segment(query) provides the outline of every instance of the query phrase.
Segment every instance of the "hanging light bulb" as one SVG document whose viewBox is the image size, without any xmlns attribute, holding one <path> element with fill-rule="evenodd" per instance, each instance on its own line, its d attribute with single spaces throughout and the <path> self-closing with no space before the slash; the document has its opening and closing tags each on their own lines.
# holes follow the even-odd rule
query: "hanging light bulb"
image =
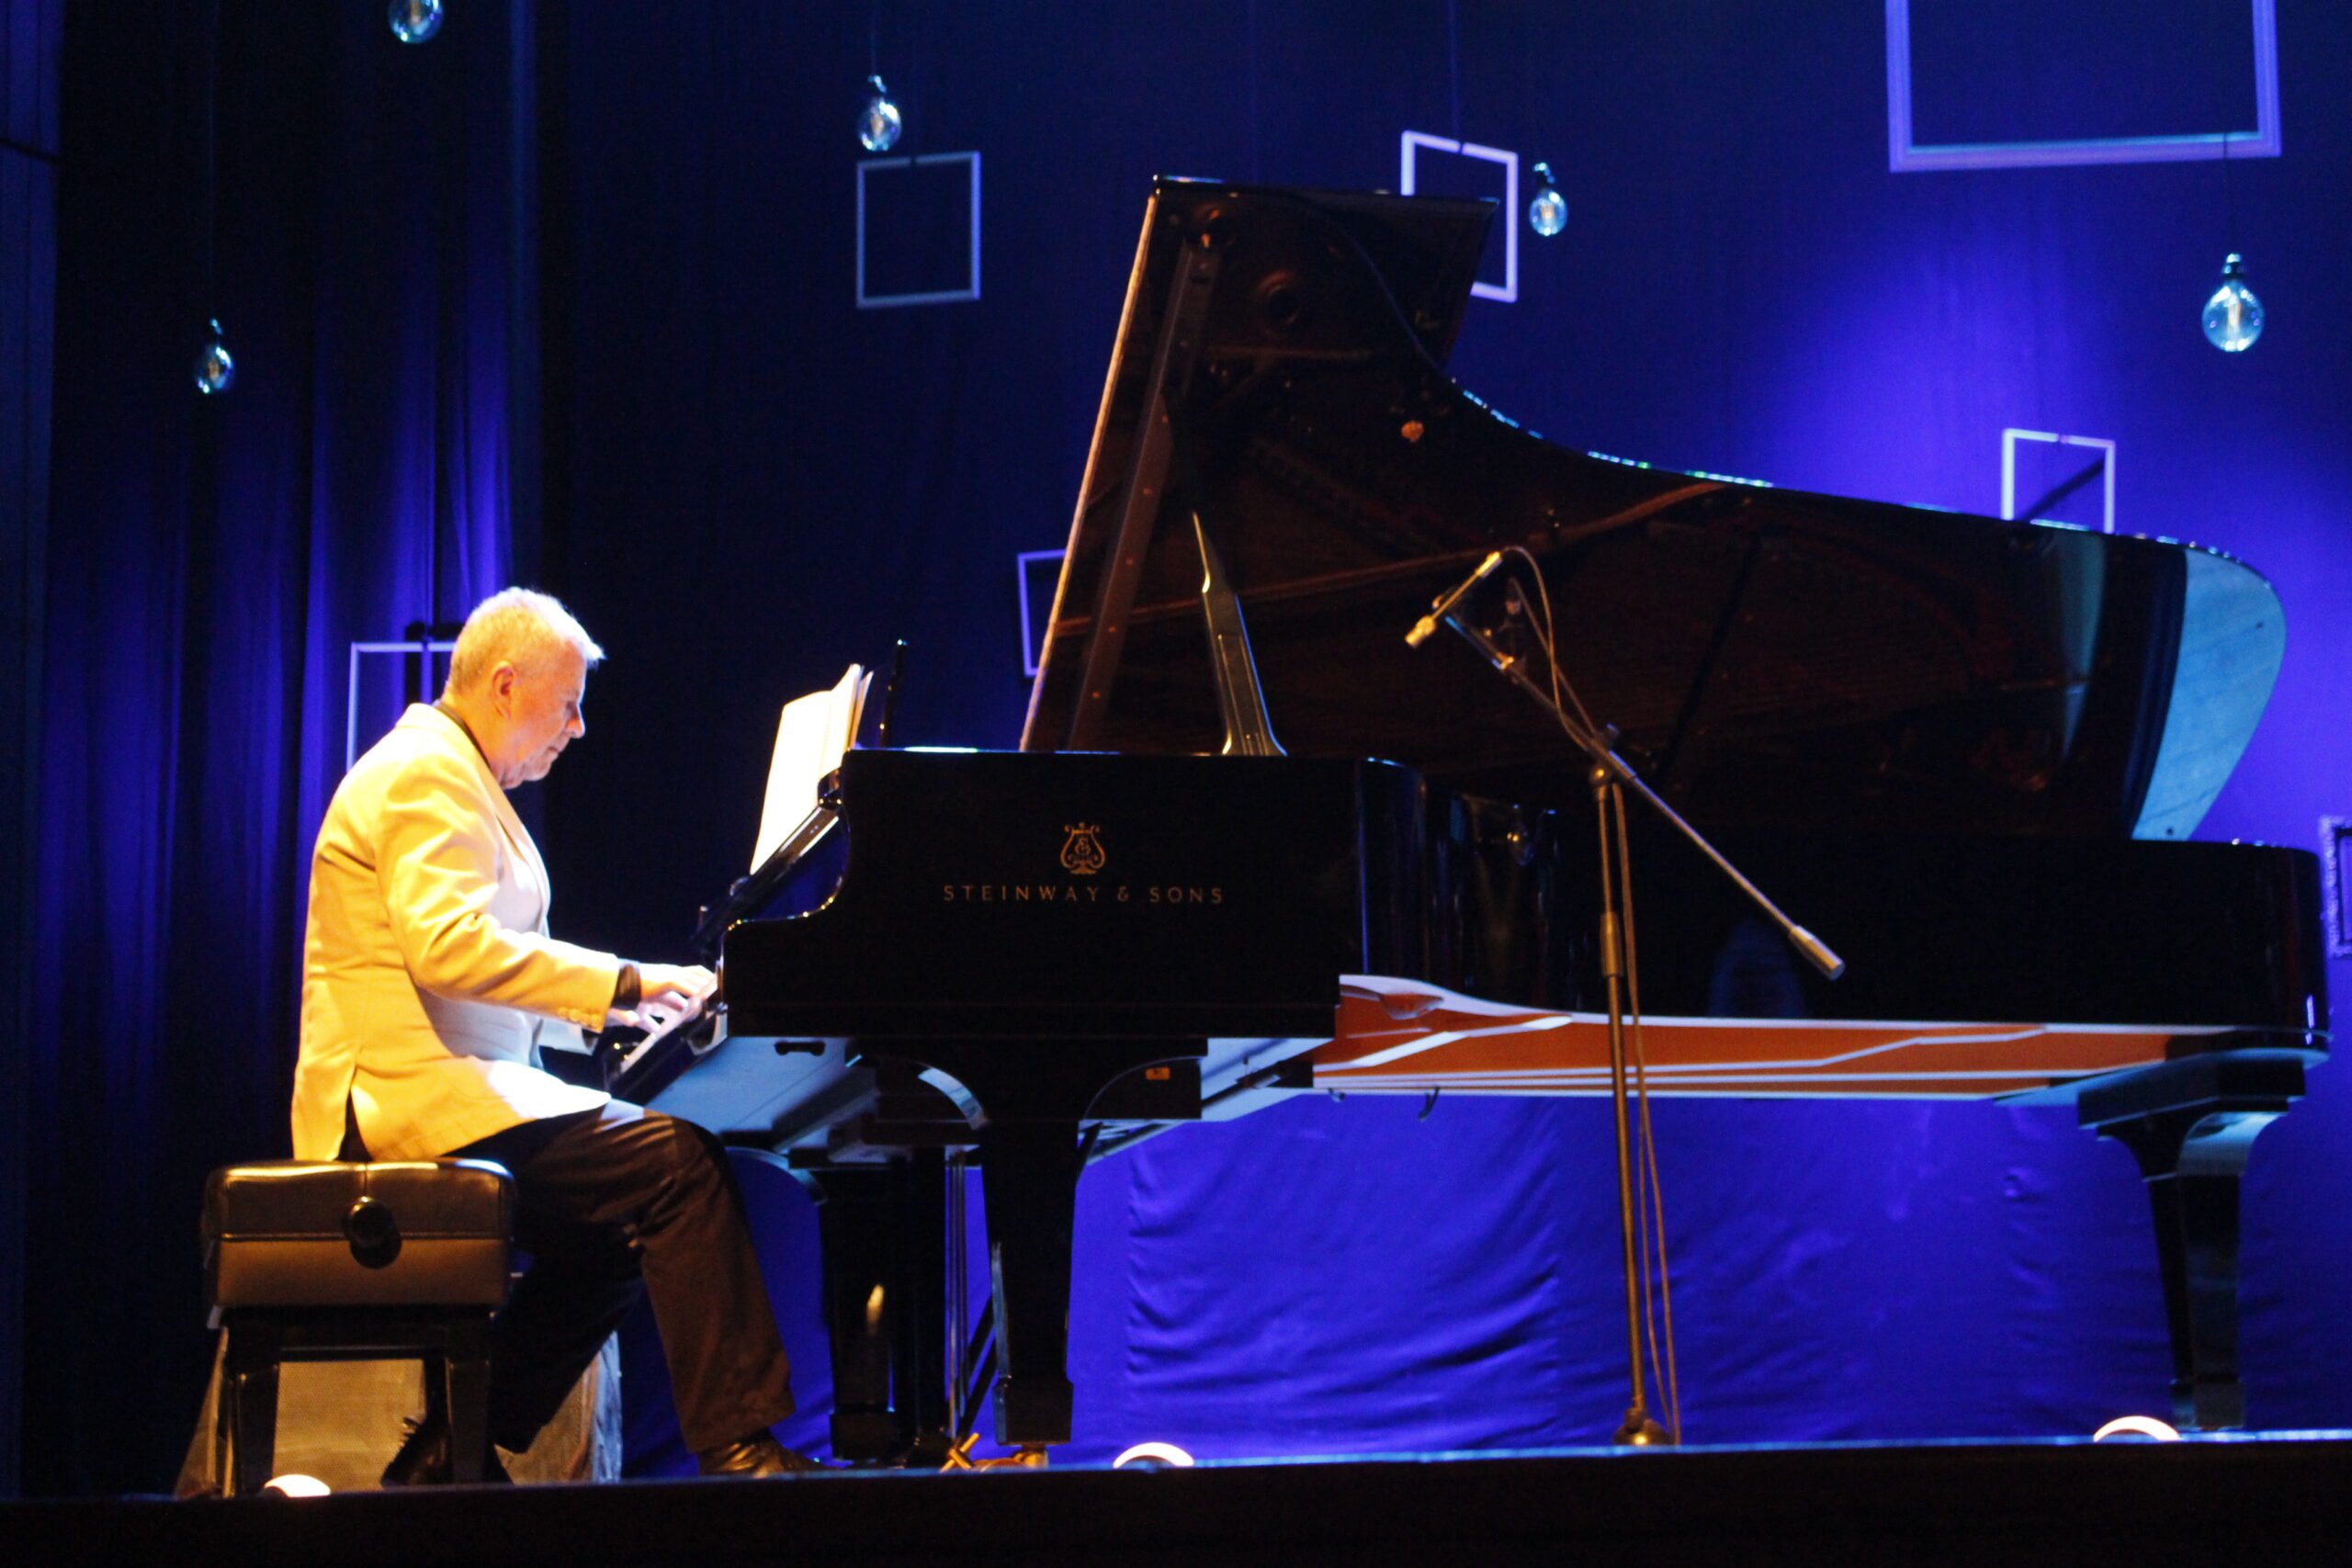
<svg viewBox="0 0 2352 1568">
<path fill-rule="evenodd" d="M 2225 353 L 2241 353 L 2254 344 L 2264 329 L 2263 305 L 2244 281 L 2242 255 L 2233 253 L 2225 257 L 2222 283 L 2204 305 L 2201 321 L 2203 332 L 2208 340 Z"/>
<path fill-rule="evenodd" d="M 195 364 L 194 376 L 198 392 L 209 395 L 225 392 L 233 385 L 235 375 L 234 360 L 222 340 L 221 330 L 217 319 L 209 322 L 210 335 L 199 352 Z"/>
<path fill-rule="evenodd" d="M 884 152 L 895 146 L 900 138 L 903 124 L 900 111 L 890 99 L 882 79 L 876 74 L 867 78 L 872 92 L 858 120 L 858 138 L 861 145 L 869 152 Z"/>
<path fill-rule="evenodd" d="M 1546 238 L 1555 237 L 1564 230 L 1569 215 L 1568 203 L 1555 186 L 1555 175 L 1547 164 L 1538 162 L 1533 171 L 1541 185 L 1529 205 L 1528 220 L 1536 233 Z"/>
<path fill-rule="evenodd" d="M 390 0 L 389 17 L 391 32 L 401 43 L 413 45 L 424 43 L 436 35 L 444 20 L 443 0 Z"/>
</svg>

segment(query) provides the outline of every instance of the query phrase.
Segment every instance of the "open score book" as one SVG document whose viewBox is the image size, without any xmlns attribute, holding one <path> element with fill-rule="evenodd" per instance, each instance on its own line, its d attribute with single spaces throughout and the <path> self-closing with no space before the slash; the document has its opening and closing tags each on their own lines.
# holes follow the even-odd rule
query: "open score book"
<svg viewBox="0 0 2352 1568">
<path fill-rule="evenodd" d="M 818 804 L 820 782 L 837 768 L 855 738 L 871 674 L 854 663 L 834 686 L 792 700 L 781 711 L 751 871 L 756 872 Z"/>
</svg>

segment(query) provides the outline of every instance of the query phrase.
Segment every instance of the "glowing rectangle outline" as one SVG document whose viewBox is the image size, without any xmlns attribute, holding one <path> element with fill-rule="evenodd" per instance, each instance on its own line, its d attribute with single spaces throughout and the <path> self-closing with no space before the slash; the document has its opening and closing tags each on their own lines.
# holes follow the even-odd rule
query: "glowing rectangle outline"
<svg viewBox="0 0 2352 1568">
<path fill-rule="evenodd" d="M 1506 270 L 1504 282 L 1499 286 L 1473 279 L 1472 296 L 1504 302 L 1516 302 L 1518 254 L 1516 217 L 1519 209 L 1519 161 L 1515 152 L 1491 148 L 1408 130 L 1400 136 L 1399 193 L 1406 196 L 1416 195 L 1416 154 L 1419 147 L 1502 164 L 1506 173 L 1506 195 L 1503 209 L 1506 230 Z"/>
<path fill-rule="evenodd" d="M 428 685 L 432 672 L 430 661 L 432 655 L 452 653 L 456 646 L 455 641 L 355 641 L 349 645 L 346 695 L 346 742 L 345 773 L 355 765 L 357 754 L 357 682 L 362 653 L 390 653 L 412 654 L 422 652 L 427 656 Z"/>
<path fill-rule="evenodd" d="M 2102 475 L 2104 513 L 2102 532 L 2111 535 L 2115 532 L 2115 482 L 2117 445 L 2113 440 L 2007 427 L 2002 432 L 2002 498 L 2000 516 L 2005 520 L 2015 520 L 2015 444 L 2021 440 L 2103 449 Z"/>
<path fill-rule="evenodd" d="M 978 300 L 981 297 L 981 155 L 976 151 L 906 157 L 859 160 L 856 165 L 855 280 L 856 308 L 861 310 Z M 888 295 L 869 295 L 866 290 L 866 174 L 872 169 L 921 167 L 964 161 L 969 164 L 969 283 L 964 289 Z"/>
<path fill-rule="evenodd" d="M 2330 956 L 2352 959 L 2352 914 L 2346 905 L 2347 878 L 2352 878 L 2352 818 L 2324 816 L 2320 818 L 2325 937 Z"/>
<path fill-rule="evenodd" d="M 1916 145 L 1912 141 L 1911 73 L 1908 0 L 1886 0 L 1886 57 L 1891 171 L 1897 172 L 2114 164 L 2280 156 L 2282 143 L 2278 101 L 2275 0 L 2251 0 L 2256 115 L 2256 130 L 2047 141 Z"/>
</svg>

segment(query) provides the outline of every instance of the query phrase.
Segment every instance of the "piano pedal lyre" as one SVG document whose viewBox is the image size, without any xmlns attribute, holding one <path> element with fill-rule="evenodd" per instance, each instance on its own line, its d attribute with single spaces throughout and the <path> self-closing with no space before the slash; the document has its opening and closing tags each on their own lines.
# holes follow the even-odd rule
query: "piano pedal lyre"
<svg viewBox="0 0 2352 1568">
<path fill-rule="evenodd" d="M 1042 1469 L 1046 1467 L 1048 1462 L 1048 1450 L 1046 1445 L 1025 1445 L 1012 1454 L 982 1461 L 976 1467 L 981 1470 L 1028 1468 Z"/>
<path fill-rule="evenodd" d="M 985 1470 L 1047 1467 L 1048 1450 L 1045 1445 L 1027 1445 L 1012 1454 L 977 1461 L 972 1459 L 971 1451 L 979 1439 L 979 1433 L 967 1434 L 949 1450 L 941 1468 L 943 1472 L 959 1470 Z"/>
</svg>

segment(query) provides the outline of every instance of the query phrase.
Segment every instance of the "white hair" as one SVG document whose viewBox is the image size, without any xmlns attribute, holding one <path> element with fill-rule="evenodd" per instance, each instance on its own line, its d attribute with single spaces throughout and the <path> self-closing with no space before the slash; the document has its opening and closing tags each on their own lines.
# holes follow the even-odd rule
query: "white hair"
<svg viewBox="0 0 2352 1568">
<path fill-rule="evenodd" d="M 601 661 L 605 653 L 566 608 L 551 595 L 521 587 L 508 587 L 483 600 L 469 615 L 456 642 L 445 691 L 453 695 L 475 690 L 502 662 L 512 666 L 521 674 L 536 674 L 568 648 L 592 668 Z"/>
</svg>

